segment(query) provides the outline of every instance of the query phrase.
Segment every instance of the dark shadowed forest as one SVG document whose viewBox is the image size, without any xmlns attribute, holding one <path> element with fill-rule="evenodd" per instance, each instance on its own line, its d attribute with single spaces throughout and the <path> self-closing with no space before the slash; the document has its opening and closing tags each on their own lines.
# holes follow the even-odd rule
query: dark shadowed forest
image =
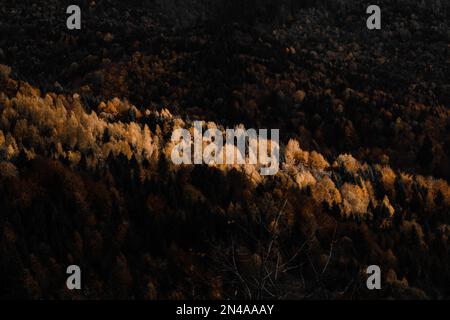
<svg viewBox="0 0 450 320">
<path fill-rule="evenodd" d="M 450 2 L 429 0 L 366 1 L 360 0 L 247 0 L 55 1 L 0 1 L 0 299 L 450 299 Z M 204 120 L 205 127 L 223 130 L 234 127 L 280 129 L 280 170 L 274 176 L 262 176 L 254 165 L 175 165 L 171 159 L 173 130 L 180 128 L 192 129 L 195 120 Z M 83 273 L 83 290 L 69 290 L 66 286 L 66 267 L 78 264 Z M 66 29 L 66 7 L 77 2 L 82 9 L 82 30 Z M 382 269 L 382 289 L 370 291 L 366 286 L 366 267 L 377 264 Z M 378 4 L 382 11 L 382 30 L 366 29 L 367 5 Z"/>
</svg>

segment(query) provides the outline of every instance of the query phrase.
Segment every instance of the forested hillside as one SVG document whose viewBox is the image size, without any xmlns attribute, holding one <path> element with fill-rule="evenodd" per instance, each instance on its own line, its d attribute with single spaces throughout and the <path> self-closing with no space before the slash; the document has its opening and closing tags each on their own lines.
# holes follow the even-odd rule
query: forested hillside
<svg viewBox="0 0 450 320">
<path fill-rule="evenodd" d="M 71 32 L 65 29 L 65 2 L 49 0 L 43 5 L 0 1 L 0 207 L 0 299 L 336 299 L 441 299 L 450 297 L 450 120 L 450 7 L 443 1 L 378 1 L 383 10 L 383 30 L 367 31 L 364 1 L 216 1 L 168 1 L 79 1 L 83 11 L 83 29 Z M 275 128 L 280 130 L 281 163 L 277 175 L 263 177 L 254 165 L 176 165 L 171 161 L 173 131 L 181 127 L 192 131 L 194 120 L 204 120 L 204 128 Z M 83 291 L 66 289 L 66 266 L 79 265 L 83 272 Z M 375 264 L 382 269 L 382 290 L 369 291 L 366 286 L 366 267 Z"/>
</svg>

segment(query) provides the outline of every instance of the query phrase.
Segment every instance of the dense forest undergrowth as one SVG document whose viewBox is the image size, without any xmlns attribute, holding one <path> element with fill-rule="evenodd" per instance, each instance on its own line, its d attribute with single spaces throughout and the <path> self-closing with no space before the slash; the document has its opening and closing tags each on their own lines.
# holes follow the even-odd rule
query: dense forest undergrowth
<svg viewBox="0 0 450 320">
<path fill-rule="evenodd" d="M 290 2 L 274 8 L 269 1 L 214 3 L 199 0 L 188 4 L 155 1 L 120 3 L 109 1 L 83 2 L 83 30 L 74 32 L 66 31 L 64 2 L 46 1 L 47 7 L 6 2 L 1 8 L 0 50 L 0 298 L 94 299 L 115 298 L 159 299 L 204 298 L 335 298 L 449 298 L 450 122 L 450 36 L 447 3 L 438 1 L 399 1 L 383 4 L 383 30 L 368 32 L 363 1 Z M 205 126 L 223 130 L 241 124 L 248 128 L 279 128 L 283 156 L 280 170 L 274 177 L 261 177 L 254 166 L 176 166 L 170 161 L 171 135 L 175 128 L 191 128 L 194 120 L 206 120 Z M 65 288 L 66 266 L 79 264 L 83 271 L 83 291 L 70 291 Z M 383 290 L 367 291 L 365 268 L 374 263 L 382 268 Z M 218 8 L 226 13 L 221 19 L 213 19 Z M 256 18 L 245 6 L 258 7 Z"/>
</svg>

